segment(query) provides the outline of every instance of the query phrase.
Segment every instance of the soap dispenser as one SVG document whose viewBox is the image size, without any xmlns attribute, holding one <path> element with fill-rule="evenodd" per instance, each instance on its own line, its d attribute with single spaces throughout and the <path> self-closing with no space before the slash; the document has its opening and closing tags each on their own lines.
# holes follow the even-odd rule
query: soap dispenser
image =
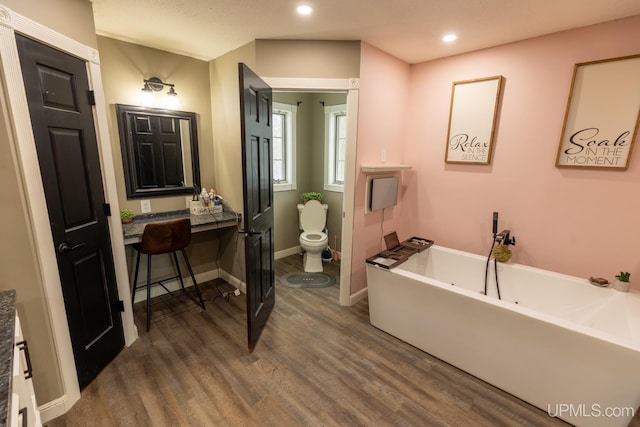
<svg viewBox="0 0 640 427">
<path fill-rule="evenodd" d="M 203 187 L 202 189 L 201 196 L 203 206 L 208 207 L 210 204 L 210 200 L 209 195 L 206 190 L 207 189 Z"/>
</svg>

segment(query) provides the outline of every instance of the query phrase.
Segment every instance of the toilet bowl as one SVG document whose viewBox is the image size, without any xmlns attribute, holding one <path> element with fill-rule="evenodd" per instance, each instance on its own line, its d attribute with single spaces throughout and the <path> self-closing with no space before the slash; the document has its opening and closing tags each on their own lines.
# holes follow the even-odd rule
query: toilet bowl
<svg viewBox="0 0 640 427">
<path fill-rule="evenodd" d="M 303 231 L 300 235 L 299 239 L 300 245 L 305 252 L 303 262 L 305 272 L 322 272 L 323 270 L 321 255 L 322 251 L 327 247 L 328 241 L 328 236 L 322 231 L 326 222 L 326 208 L 319 202 L 315 200 L 310 200 L 304 206 L 300 212 L 300 226 Z"/>
</svg>

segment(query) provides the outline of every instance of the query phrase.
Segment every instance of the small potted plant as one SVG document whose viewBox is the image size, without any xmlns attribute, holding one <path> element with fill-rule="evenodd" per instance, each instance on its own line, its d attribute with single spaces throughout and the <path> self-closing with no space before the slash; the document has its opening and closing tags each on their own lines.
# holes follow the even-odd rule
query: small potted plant
<svg viewBox="0 0 640 427">
<path fill-rule="evenodd" d="M 135 217 L 135 213 L 132 210 L 128 209 L 122 209 L 121 208 L 120 213 L 121 222 L 124 224 L 132 222 L 134 217 Z"/>
<path fill-rule="evenodd" d="M 323 194 L 318 192 L 304 192 L 306 193 L 302 193 L 301 198 L 302 198 L 304 203 L 306 204 L 309 200 L 317 200 L 322 203 Z"/>
<path fill-rule="evenodd" d="M 627 292 L 629 290 L 630 286 L 630 273 L 628 272 L 620 272 L 619 274 L 615 276 L 616 280 L 613 287 L 615 290 L 623 292 Z"/>
</svg>

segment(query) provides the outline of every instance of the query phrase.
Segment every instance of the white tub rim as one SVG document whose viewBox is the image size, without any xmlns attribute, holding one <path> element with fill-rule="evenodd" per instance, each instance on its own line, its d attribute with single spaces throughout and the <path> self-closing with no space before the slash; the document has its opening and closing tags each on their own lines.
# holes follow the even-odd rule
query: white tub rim
<svg viewBox="0 0 640 427">
<path fill-rule="evenodd" d="M 624 348 L 640 352 L 640 343 L 631 343 L 618 336 L 573 322 L 514 303 L 471 291 L 467 289 L 426 276 L 404 270 L 401 265 L 389 271 L 397 274 L 426 284 L 424 277 L 432 281 L 427 284 L 452 292 L 504 309 L 512 311 L 520 315 L 536 319 L 549 324 L 558 326 L 598 339 L 603 340 Z M 551 274 L 569 280 L 581 279 L 577 277 L 516 263 L 502 263 L 511 267 L 540 273 Z M 611 292 L 614 298 L 635 297 L 640 297 L 640 293 L 632 289 L 627 293 L 619 292 L 610 287 L 601 289 L 605 292 Z M 435 245 L 428 249 L 433 248 L 463 256 L 482 257 L 481 255 L 441 246 Z M 585 286 L 596 286 L 589 283 L 585 278 Z M 371 267 L 380 268 L 376 266 Z"/>
</svg>

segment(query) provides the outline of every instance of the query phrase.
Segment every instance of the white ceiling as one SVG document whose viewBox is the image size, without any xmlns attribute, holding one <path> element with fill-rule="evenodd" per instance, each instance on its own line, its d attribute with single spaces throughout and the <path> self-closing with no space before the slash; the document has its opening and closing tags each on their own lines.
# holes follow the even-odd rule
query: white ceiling
<svg viewBox="0 0 640 427">
<path fill-rule="evenodd" d="M 416 63 L 516 41 L 541 35 L 640 14 L 640 0 L 307 0 L 92 0 L 97 32 L 101 35 L 206 60 L 214 59 L 255 39 L 362 40 L 409 63 Z M 311 17 L 298 17 L 295 12 L 295 6 L 302 3 L 310 5 L 315 9 Z M 458 41 L 448 45 L 441 42 L 441 37 L 449 32 L 457 33 Z"/>
</svg>

